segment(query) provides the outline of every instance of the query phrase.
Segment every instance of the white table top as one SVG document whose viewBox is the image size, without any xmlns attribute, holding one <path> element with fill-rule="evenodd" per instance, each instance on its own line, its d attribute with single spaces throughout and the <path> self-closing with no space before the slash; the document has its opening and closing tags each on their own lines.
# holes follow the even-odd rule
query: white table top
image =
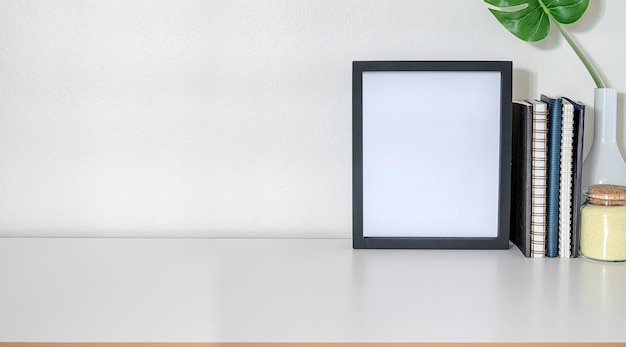
<svg viewBox="0 0 626 347">
<path fill-rule="evenodd" d="M 368 341 L 451 342 L 617 342 L 626 341 L 626 264 L 592 262 L 584 259 L 527 259 L 515 248 L 508 250 L 351 250 L 351 240 L 232 239 L 35 239 L 0 238 L 0 341 L 37 342 L 304 342 L 364 342 Z"/>
</svg>

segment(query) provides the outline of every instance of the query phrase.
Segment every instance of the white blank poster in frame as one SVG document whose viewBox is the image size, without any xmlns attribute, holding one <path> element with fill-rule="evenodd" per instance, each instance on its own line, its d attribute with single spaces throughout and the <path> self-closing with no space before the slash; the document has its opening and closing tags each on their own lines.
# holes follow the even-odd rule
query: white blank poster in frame
<svg viewBox="0 0 626 347">
<path fill-rule="evenodd" d="M 511 121 L 511 91 L 512 63 L 508 61 L 358 61 L 353 63 L 353 248 L 486 248 L 499 249 L 508 248 L 510 208 Z"/>
</svg>

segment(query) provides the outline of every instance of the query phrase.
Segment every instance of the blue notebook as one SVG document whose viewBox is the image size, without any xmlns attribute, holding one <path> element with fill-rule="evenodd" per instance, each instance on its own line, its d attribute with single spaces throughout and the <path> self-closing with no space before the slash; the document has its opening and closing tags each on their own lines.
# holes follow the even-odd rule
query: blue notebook
<svg viewBox="0 0 626 347">
<path fill-rule="evenodd" d="M 547 179 L 546 234 L 546 253 L 547 257 L 557 257 L 558 253 L 558 237 L 559 215 L 559 196 L 560 174 L 560 159 L 562 103 L 561 97 L 549 97 L 542 94 L 540 99 L 548 104 L 548 166 Z"/>
</svg>

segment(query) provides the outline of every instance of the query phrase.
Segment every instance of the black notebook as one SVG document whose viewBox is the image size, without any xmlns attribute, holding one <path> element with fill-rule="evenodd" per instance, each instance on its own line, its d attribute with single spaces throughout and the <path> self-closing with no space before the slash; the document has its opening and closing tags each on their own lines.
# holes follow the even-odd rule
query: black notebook
<svg viewBox="0 0 626 347">
<path fill-rule="evenodd" d="M 570 99 L 566 99 L 574 106 L 574 128 L 573 151 L 572 201 L 572 224 L 571 247 L 571 257 L 579 257 L 579 236 L 580 214 L 580 207 L 582 203 L 582 178 L 583 156 L 583 146 L 584 124 L 585 105 L 579 102 L 575 102 Z"/>
<path fill-rule="evenodd" d="M 531 154 L 532 134 L 532 105 L 524 101 L 514 101 L 512 107 L 512 128 L 511 199 L 510 240 L 514 244 L 521 250 L 525 257 L 531 257 L 531 172 L 532 152 Z"/>
</svg>

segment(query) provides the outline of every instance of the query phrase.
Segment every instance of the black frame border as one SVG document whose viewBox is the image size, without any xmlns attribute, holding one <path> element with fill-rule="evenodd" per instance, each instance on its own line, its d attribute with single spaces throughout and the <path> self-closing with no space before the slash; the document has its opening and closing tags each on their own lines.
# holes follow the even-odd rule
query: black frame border
<svg viewBox="0 0 626 347">
<path fill-rule="evenodd" d="M 512 61 L 353 61 L 352 91 L 353 179 L 353 249 L 509 249 L 509 232 L 511 185 L 512 131 Z M 489 238 L 475 237 L 363 237 L 363 138 L 362 127 L 363 123 L 362 74 L 367 71 L 497 71 L 501 73 L 500 150 L 498 228 L 497 237 Z"/>
</svg>

